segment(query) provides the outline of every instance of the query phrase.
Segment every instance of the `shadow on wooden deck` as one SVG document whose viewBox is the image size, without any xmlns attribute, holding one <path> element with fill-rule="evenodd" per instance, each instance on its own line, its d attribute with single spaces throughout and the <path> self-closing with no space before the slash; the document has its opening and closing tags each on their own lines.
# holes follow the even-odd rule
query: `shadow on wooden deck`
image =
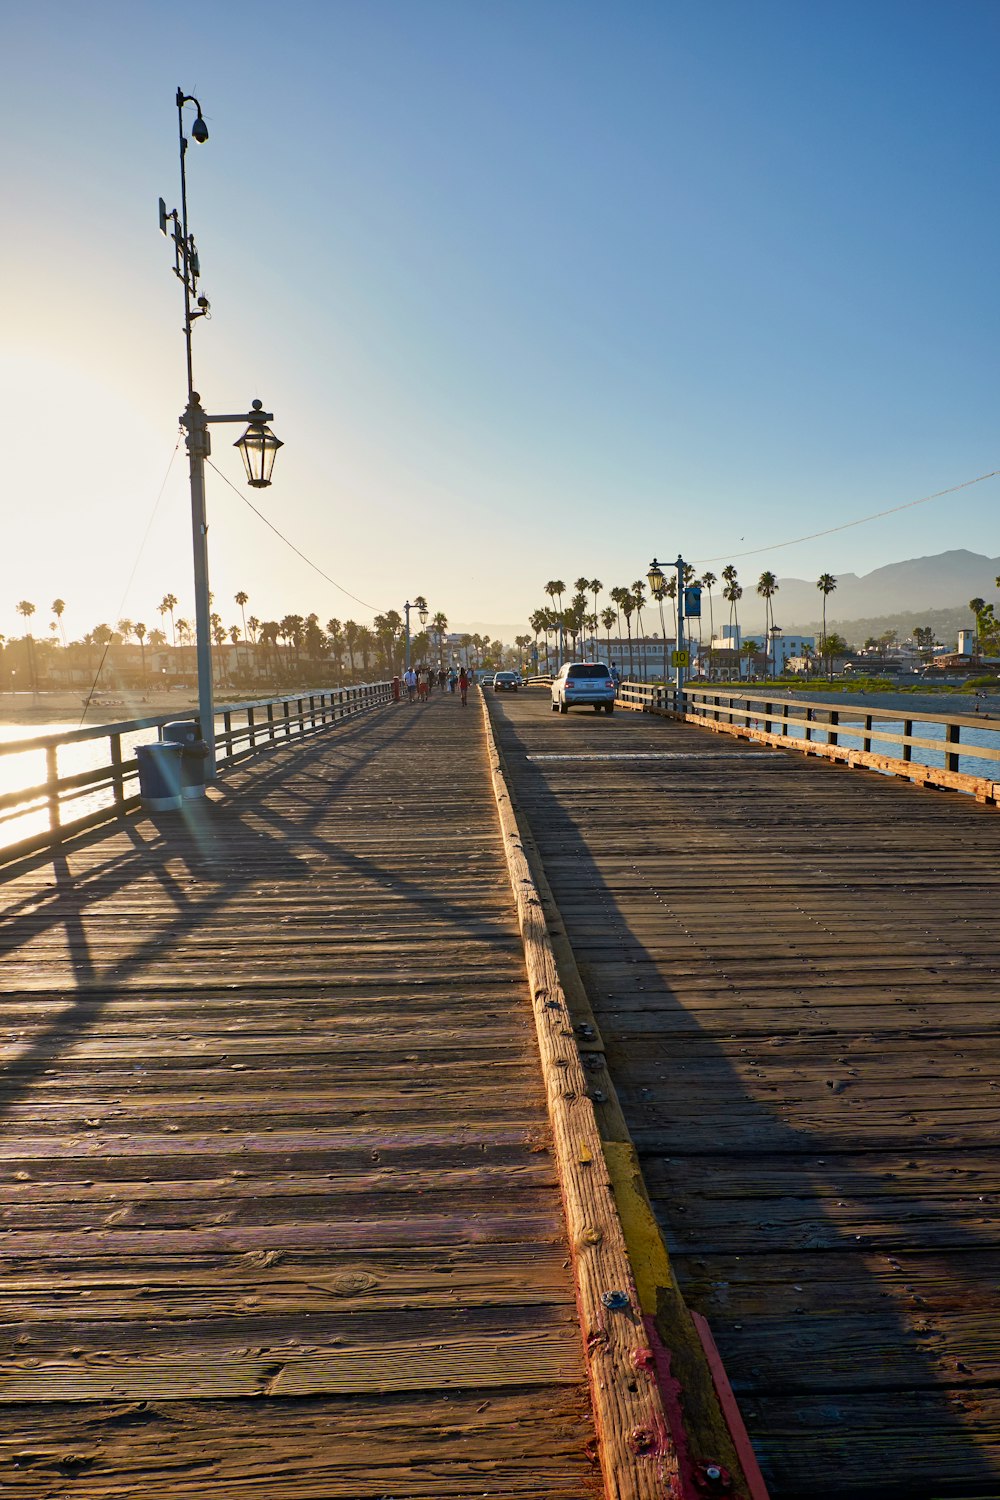
<svg viewBox="0 0 1000 1500">
<path fill-rule="evenodd" d="M 649 719 L 550 721 L 543 705 L 529 701 L 493 713 L 515 795 L 532 830 L 607 1045 L 608 1062 L 685 1295 L 712 1325 L 775 1500 L 808 1495 L 829 1500 L 929 1500 L 933 1497 L 996 1497 L 1000 1478 L 1000 1415 L 995 1337 L 1000 1242 L 990 1225 L 998 1182 L 990 1126 L 923 1120 L 890 1099 L 883 1113 L 850 1104 L 852 1051 L 861 1025 L 857 986 L 865 982 L 877 1008 L 892 1002 L 878 987 L 879 952 L 857 958 L 854 977 L 818 973 L 822 950 L 837 943 L 838 926 L 810 949 L 804 922 L 790 951 L 779 914 L 793 898 L 777 851 L 785 824 L 806 817 L 805 835 L 822 847 L 831 775 L 848 801 L 844 821 L 874 816 L 873 799 L 896 825 L 920 790 L 884 782 L 866 788 L 852 774 L 790 756 L 787 771 L 730 756 L 718 764 L 719 740 L 702 731 Z M 903 993 L 891 1019 L 878 1009 L 871 1045 L 891 1052 L 895 1036 L 920 1035 Z M 668 747 L 705 760 L 614 764 L 615 753 Z M 772 850 L 769 869 L 744 835 L 753 821 Z M 584 765 L 545 759 L 546 753 L 577 755 L 599 750 L 610 757 Z M 703 939 L 725 948 L 722 977 L 699 949 Z M 837 982 L 854 984 L 853 1005 L 836 1021 Z M 997 816 L 955 797 L 961 822 Z M 784 813 L 774 792 L 774 775 L 793 779 Z M 858 896 L 858 916 L 878 900 L 867 887 Z M 719 882 L 693 877 L 707 860 Z M 976 1186 L 968 1163 L 990 1169 Z M 768 977 L 768 954 L 785 979 Z M 950 1048 L 964 1055 L 961 1029 Z M 962 1104 L 960 1078 L 949 1098 Z"/>
</svg>

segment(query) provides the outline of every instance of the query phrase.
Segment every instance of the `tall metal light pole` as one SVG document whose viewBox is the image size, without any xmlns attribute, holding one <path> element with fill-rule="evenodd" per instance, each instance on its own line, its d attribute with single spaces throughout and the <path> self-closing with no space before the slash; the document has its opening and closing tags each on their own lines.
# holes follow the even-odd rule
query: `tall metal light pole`
<svg viewBox="0 0 1000 1500">
<path fill-rule="evenodd" d="M 685 631 L 685 578 L 686 564 L 679 553 L 676 561 L 677 579 L 677 618 L 676 669 L 675 684 L 678 712 L 682 707 L 682 696 L 685 670 L 684 661 L 684 654 L 686 650 Z"/>
<path fill-rule="evenodd" d="M 681 705 L 685 671 L 685 608 L 686 604 L 685 585 L 686 564 L 679 554 L 675 564 L 677 575 L 676 597 L 677 611 L 677 636 L 674 655 L 675 673 L 675 687 L 678 710 Z M 666 581 L 662 570 L 655 557 L 647 573 L 651 593 L 659 604 L 664 643 L 664 681 L 665 687 L 668 676 L 668 657 L 662 603 Z"/>
<path fill-rule="evenodd" d="M 197 112 L 190 134 L 200 145 L 208 141 L 208 131 L 199 101 L 178 88 L 175 100 L 178 116 L 181 187 L 181 210 L 168 213 L 163 199 L 159 199 L 159 226 L 162 233 L 172 239 L 175 250 L 174 272 L 183 286 L 187 390 L 187 405 L 180 419 L 186 431 L 186 445 L 189 457 L 195 597 L 199 716 L 200 732 L 209 749 L 205 778 L 215 779 L 215 736 L 211 646 L 211 632 L 204 477 L 204 465 L 211 452 L 209 425 L 217 423 L 246 423 L 246 431 L 234 446 L 240 448 L 249 484 L 257 489 L 269 486 L 276 450 L 283 446 L 267 425 L 274 417 L 263 410 L 261 401 L 254 401 L 250 412 L 232 415 L 207 415 L 193 386 L 192 332 L 195 320 L 210 315 L 209 300 L 198 292 L 200 265 L 196 246 L 188 224 L 186 173 L 187 138 L 184 133 L 184 105 L 193 103 Z"/>
</svg>

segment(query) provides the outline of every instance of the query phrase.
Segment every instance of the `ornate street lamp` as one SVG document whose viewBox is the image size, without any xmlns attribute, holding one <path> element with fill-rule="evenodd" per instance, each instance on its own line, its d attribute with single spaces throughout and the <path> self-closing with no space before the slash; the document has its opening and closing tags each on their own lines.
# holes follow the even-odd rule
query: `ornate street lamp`
<svg viewBox="0 0 1000 1500">
<path fill-rule="evenodd" d="M 252 402 L 252 412 L 261 414 L 260 420 L 251 421 L 243 435 L 234 445 L 241 453 L 248 482 L 252 487 L 261 488 L 270 486 L 274 461 L 277 451 L 283 444 L 273 433 L 263 418 L 262 404 L 258 399 Z"/>
<path fill-rule="evenodd" d="M 168 213 L 163 199 L 159 199 L 159 225 L 162 233 L 173 241 L 175 253 L 174 271 L 183 286 L 188 403 L 180 420 L 186 431 L 190 474 L 200 732 L 209 749 L 205 779 L 215 779 L 215 722 L 211 651 L 212 647 L 207 547 L 207 525 L 204 485 L 204 465 L 211 452 L 209 425 L 219 423 L 246 423 L 246 430 L 235 446 L 240 450 L 249 484 L 257 489 L 269 486 L 276 452 L 282 445 L 267 425 L 273 418 L 256 399 L 249 414 L 207 415 L 193 384 L 192 336 L 195 319 L 210 316 L 210 301 L 198 291 L 200 263 L 193 235 L 189 232 L 186 183 L 186 154 L 189 145 L 184 133 L 184 106 L 193 103 L 197 112 L 190 134 L 199 145 L 207 142 L 209 135 L 199 100 L 178 88 L 175 100 L 178 113 L 181 190 L 181 210 Z"/>
</svg>

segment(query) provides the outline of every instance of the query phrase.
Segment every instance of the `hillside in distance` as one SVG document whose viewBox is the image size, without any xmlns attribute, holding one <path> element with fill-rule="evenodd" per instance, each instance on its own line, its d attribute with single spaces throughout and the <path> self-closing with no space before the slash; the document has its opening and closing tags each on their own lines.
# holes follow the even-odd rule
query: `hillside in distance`
<svg viewBox="0 0 1000 1500">
<path fill-rule="evenodd" d="M 827 597 L 827 626 L 901 615 L 913 616 L 913 623 L 920 624 L 928 611 L 964 611 L 969 627 L 968 600 L 977 596 L 992 601 L 996 594 L 995 580 L 1000 571 L 1000 558 L 993 558 L 960 548 L 928 557 L 911 559 L 881 567 L 866 575 L 847 573 L 837 575 L 837 589 Z M 813 580 L 779 577 L 773 604 L 775 621 L 786 632 L 809 632 L 817 628 L 822 617 L 822 596 Z M 741 623 L 746 630 L 761 629 L 764 620 L 763 603 L 756 594 L 756 575 L 742 576 Z"/>
</svg>

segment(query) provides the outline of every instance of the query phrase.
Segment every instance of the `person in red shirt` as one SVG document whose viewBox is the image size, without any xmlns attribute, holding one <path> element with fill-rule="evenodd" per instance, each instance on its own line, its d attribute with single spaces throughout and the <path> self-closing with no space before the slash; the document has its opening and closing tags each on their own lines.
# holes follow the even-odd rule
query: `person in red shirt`
<svg viewBox="0 0 1000 1500">
<path fill-rule="evenodd" d="M 469 678 L 465 667 L 463 666 L 460 670 L 458 682 L 462 705 L 467 707 L 467 697 L 469 682 Z"/>
</svg>

